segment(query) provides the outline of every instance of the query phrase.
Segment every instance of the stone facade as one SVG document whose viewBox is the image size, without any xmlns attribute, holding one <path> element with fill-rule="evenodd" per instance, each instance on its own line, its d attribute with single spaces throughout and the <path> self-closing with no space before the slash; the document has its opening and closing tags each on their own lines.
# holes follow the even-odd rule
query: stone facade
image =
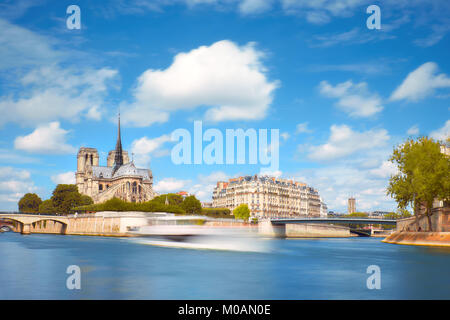
<svg viewBox="0 0 450 320">
<path fill-rule="evenodd" d="M 133 162 L 129 162 L 129 157 L 127 151 L 122 151 L 120 131 L 120 117 L 116 149 L 109 152 L 107 160 L 107 166 L 99 166 L 99 155 L 97 149 L 84 147 L 80 148 L 77 157 L 77 161 L 76 184 L 80 193 L 91 197 L 95 203 L 99 203 L 104 202 L 114 197 L 131 202 L 144 202 L 152 199 L 157 195 L 153 190 L 153 177 L 150 169 L 146 169 L 136 168 Z"/>
<path fill-rule="evenodd" d="M 254 176 L 248 176 L 231 179 L 227 182 L 219 181 L 214 191 L 212 207 L 219 208 L 229 208 L 231 211 L 241 204 L 247 204 L 250 210 L 251 216 L 263 218 L 285 216 L 317 216 L 326 215 L 326 205 L 322 202 L 318 192 L 312 188 L 303 183 L 295 182 L 291 180 L 256 175 Z"/>
</svg>

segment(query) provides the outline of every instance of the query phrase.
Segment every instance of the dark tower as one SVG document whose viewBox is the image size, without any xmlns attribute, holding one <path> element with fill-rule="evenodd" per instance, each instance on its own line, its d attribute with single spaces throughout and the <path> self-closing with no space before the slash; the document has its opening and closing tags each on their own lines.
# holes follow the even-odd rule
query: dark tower
<svg viewBox="0 0 450 320">
<path fill-rule="evenodd" d="M 115 155 L 114 164 L 113 175 L 119 167 L 123 165 L 123 157 L 121 139 L 120 120 L 120 114 L 119 112 L 118 121 L 118 135 L 115 150 Z"/>
</svg>

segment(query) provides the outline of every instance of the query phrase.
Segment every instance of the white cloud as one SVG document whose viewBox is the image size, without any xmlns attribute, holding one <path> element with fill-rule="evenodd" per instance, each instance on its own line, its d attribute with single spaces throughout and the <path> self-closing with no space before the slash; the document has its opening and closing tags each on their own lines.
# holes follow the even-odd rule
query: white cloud
<svg viewBox="0 0 450 320">
<path fill-rule="evenodd" d="M 388 184 L 388 178 L 384 172 L 372 172 L 377 168 L 368 169 L 362 168 L 344 163 L 340 164 L 333 164 L 324 168 L 305 169 L 297 173 L 296 178 L 317 189 L 330 210 L 347 213 L 347 201 L 350 196 L 355 196 L 357 203 L 357 210 L 361 211 L 384 210 L 395 210 L 396 204 L 390 197 L 386 196 L 386 187 Z"/>
<path fill-rule="evenodd" d="M 66 143 L 66 136 L 68 132 L 60 127 L 60 123 L 55 121 L 48 124 L 39 126 L 29 135 L 17 137 L 14 142 L 14 147 L 17 149 L 32 153 L 47 154 L 57 154 L 76 153 L 76 148 Z"/>
<path fill-rule="evenodd" d="M 277 14 L 281 12 L 288 15 L 295 15 L 306 19 L 309 23 L 318 24 L 325 24 L 336 18 L 347 18 L 356 15 L 364 16 L 366 7 L 373 4 L 373 0 L 130 0 L 124 5 L 123 1 L 114 1 L 105 6 L 99 8 L 101 12 L 108 17 L 118 14 L 143 14 L 147 11 L 163 12 L 165 6 L 171 6 L 177 4 L 186 4 L 190 10 L 205 6 L 220 11 L 236 10 L 245 15 L 250 14 L 260 14 L 275 8 Z M 355 40 L 360 43 L 380 39 L 393 38 L 388 32 L 408 23 L 409 27 L 420 28 L 419 35 L 424 31 L 429 34 L 422 39 L 416 39 L 414 43 L 421 46 L 430 46 L 443 39 L 450 29 L 448 21 L 450 9 L 445 0 L 436 1 L 384 0 L 382 4 L 382 29 L 374 33 L 364 27 L 366 32 L 359 32 Z M 411 20 L 417 22 L 412 25 Z M 330 42 L 333 37 L 328 37 Z"/>
<path fill-rule="evenodd" d="M 387 131 L 383 129 L 377 129 L 360 132 L 352 130 L 351 128 L 346 125 L 332 125 L 330 129 L 331 133 L 327 143 L 321 145 L 309 147 L 309 153 L 308 157 L 313 160 L 326 161 L 345 157 L 361 151 L 383 146 L 385 145 L 390 138 Z"/>
<path fill-rule="evenodd" d="M 374 175 L 378 177 L 384 178 L 388 178 L 392 175 L 394 175 L 398 173 L 398 169 L 396 165 L 390 161 L 383 161 L 380 167 L 372 169 L 369 172 Z"/>
<path fill-rule="evenodd" d="M 443 38 L 445 37 L 448 32 L 449 32 L 450 28 L 448 25 L 433 25 L 432 28 L 432 32 L 424 38 L 417 39 L 413 42 L 417 45 L 423 47 L 427 47 L 432 46 L 437 43 Z M 445 12 L 441 14 L 445 16 Z"/>
<path fill-rule="evenodd" d="M 296 133 L 308 133 L 312 132 L 308 127 L 308 122 L 305 122 L 297 124 L 296 129 Z"/>
<path fill-rule="evenodd" d="M 218 181 L 226 181 L 230 178 L 227 174 L 221 171 L 215 171 L 208 175 L 201 175 L 203 174 L 198 175 L 196 183 L 188 188 L 189 192 L 190 193 L 196 196 L 199 200 L 204 201 L 210 201 L 215 187 L 216 187 Z"/>
<path fill-rule="evenodd" d="M 306 14 L 306 18 L 308 22 L 315 24 L 325 24 L 329 22 L 330 22 L 330 17 L 325 13 L 321 11 L 317 11 L 313 12 L 307 12 Z"/>
<path fill-rule="evenodd" d="M 71 171 L 67 172 L 66 172 L 51 176 L 51 180 L 56 184 L 75 184 L 76 180 L 75 179 L 75 173 Z"/>
<path fill-rule="evenodd" d="M 289 139 L 290 135 L 288 132 L 284 132 L 279 135 L 283 138 L 284 142 L 285 141 Z"/>
<path fill-rule="evenodd" d="M 101 120 L 102 116 L 102 113 L 98 106 L 94 106 L 90 108 L 86 114 L 86 118 L 94 120 Z"/>
<path fill-rule="evenodd" d="M 282 5 L 285 10 L 289 12 L 296 13 L 304 12 L 309 13 L 317 13 L 317 12 L 333 16 L 343 17 L 347 17 L 352 15 L 354 9 L 359 7 L 368 2 L 365 0 L 320 0 L 316 1 L 304 0 L 281 0 Z"/>
<path fill-rule="evenodd" d="M 152 139 L 145 137 L 140 138 L 133 141 L 131 147 L 131 151 L 135 156 L 135 162 L 138 166 L 142 166 L 146 167 L 149 166 L 150 158 L 151 160 L 151 155 L 156 156 L 161 156 L 169 154 L 160 148 L 167 142 L 171 141 L 170 135 L 163 135 Z"/>
<path fill-rule="evenodd" d="M 255 14 L 264 12 L 270 9 L 272 5 L 272 0 L 244 0 L 240 2 L 239 7 L 240 12 L 244 14 Z"/>
<path fill-rule="evenodd" d="M 437 64 L 433 62 L 427 62 L 420 66 L 415 70 L 408 74 L 408 75 L 402 83 L 392 94 L 390 98 L 392 101 L 401 100 L 407 100 L 415 102 L 433 94 L 436 89 L 443 88 L 450 88 L 450 78 L 445 74 L 436 74 L 438 70 Z"/>
<path fill-rule="evenodd" d="M 430 133 L 430 135 L 433 139 L 445 141 L 446 139 L 450 137 L 450 120 L 447 120 L 444 126 L 441 128 Z"/>
<path fill-rule="evenodd" d="M 31 173 L 27 170 L 19 169 L 11 167 L 0 167 L 0 205 L 2 210 L 6 210 L 17 211 L 18 209 L 17 204 L 20 199 L 25 193 L 32 192 L 36 192 L 37 188 L 31 179 Z"/>
<path fill-rule="evenodd" d="M 0 120 L 0 125 L 9 122 L 13 122 L 23 125 L 33 125 L 37 123 L 42 123 L 57 119 L 65 119 L 71 121 L 77 121 L 82 113 L 86 112 L 85 117 L 92 119 L 100 119 L 99 106 L 103 104 L 103 99 L 108 87 L 107 83 L 116 77 L 117 71 L 112 69 L 104 68 L 96 70 L 92 69 L 84 69 L 80 72 L 73 69 L 62 69 L 56 66 L 46 66 L 38 69 L 34 69 L 21 78 L 22 89 L 19 97 L 7 96 L 0 97 L 0 112 L 5 115 Z"/>
<path fill-rule="evenodd" d="M 380 41 L 389 39 L 393 39 L 396 37 L 388 33 L 383 29 L 380 31 L 375 33 L 370 30 L 356 27 L 348 31 L 336 33 L 324 34 L 316 35 L 311 37 L 308 41 L 311 47 L 329 47 L 337 45 L 362 44 L 372 42 Z"/>
<path fill-rule="evenodd" d="M 168 193 L 180 191 L 185 189 L 186 187 L 190 182 L 190 180 L 181 180 L 174 178 L 164 178 L 156 183 L 154 186 L 154 190 L 159 193 Z"/>
<path fill-rule="evenodd" d="M 6 123 L 13 122 L 23 126 L 32 126 L 60 119 L 72 121 L 78 121 L 82 116 L 90 119 L 99 120 L 101 116 L 101 111 L 107 91 L 111 86 L 111 81 L 117 79 L 118 71 L 108 68 L 92 68 L 88 66 L 87 55 L 81 52 L 67 51 L 59 48 L 62 44 L 53 39 L 15 25 L 0 19 L 0 71 L 7 70 L 6 77 L 10 84 L 0 97 L 0 113 L 4 116 L 0 117 L 0 126 Z M 83 56 L 83 64 L 72 67 Z"/>
<path fill-rule="evenodd" d="M 381 98 L 376 94 L 370 93 L 365 82 L 357 83 L 355 84 L 351 81 L 340 83 L 335 86 L 330 85 L 327 81 L 322 81 L 319 86 L 319 89 L 322 94 L 328 97 L 337 98 L 338 100 L 337 105 L 339 108 L 353 117 L 370 117 L 383 110 L 383 106 L 381 104 Z"/>
<path fill-rule="evenodd" d="M 203 46 L 186 53 L 180 53 L 176 55 L 171 66 L 164 70 L 147 70 L 139 77 L 137 86 L 134 91 L 135 101 L 130 104 L 122 103 L 124 123 L 137 126 L 147 126 L 153 123 L 167 121 L 170 113 L 179 110 L 190 110 L 205 106 L 209 108 L 205 114 L 205 119 L 213 121 L 238 120 L 256 120 L 263 119 L 266 115 L 272 100 L 273 93 L 278 85 L 277 81 L 269 82 L 266 76 L 266 70 L 261 61 L 264 55 L 261 51 L 256 50 L 254 44 L 250 43 L 244 46 L 239 46 L 229 40 L 224 40 L 215 43 L 210 46 Z"/>
<path fill-rule="evenodd" d="M 12 167 L 0 167 L 0 180 L 17 179 L 22 180 L 26 180 L 30 179 L 31 175 L 29 171 L 20 169 L 16 169 Z"/>
<path fill-rule="evenodd" d="M 280 170 L 272 171 L 268 169 L 262 168 L 259 174 L 262 175 L 274 177 L 279 178 L 281 177 L 283 173 Z"/>
<path fill-rule="evenodd" d="M 411 127 L 407 130 L 407 134 L 410 135 L 414 136 L 419 134 L 419 127 L 416 125 L 415 125 Z"/>
<path fill-rule="evenodd" d="M 37 34 L 22 27 L 9 23 L 7 20 L 0 18 L 0 41 L 0 70 L 22 67 L 40 65 L 44 63 L 52 63 L 62 58 L 64 53 L 54 50 L 53 47 L 54 42 L 49 38 Z"/>
<path fill-rule="evenodd" d="M 16 164 L 33 163 L 39 163 L 41 159 L 32 157 L 26 156 L 24 156 L 23 152 L 15 152 L 14 150 L 6 149 L 0 149 L 0 162 L 2 163 L 6 163 L 10 164 L 12 163 Z"/>
<path fill-rule="evenodd" d="M 198 181 L 202 184 L 211 184 L 211 183 L 215 185 L 219 181 L 225 181 L 230 178 L 229 177 L 227 174 L 221 171 L 216 171 L 206 176 L 201 174 L 198 177 Z"/>
</svg>

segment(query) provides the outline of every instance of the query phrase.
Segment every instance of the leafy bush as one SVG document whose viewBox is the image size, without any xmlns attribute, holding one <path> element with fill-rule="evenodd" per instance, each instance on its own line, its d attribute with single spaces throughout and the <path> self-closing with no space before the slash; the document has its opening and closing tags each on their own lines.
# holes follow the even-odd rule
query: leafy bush
<svg viewBox="0 0 450 320">
<path fill-rule="evenodd" d="M 202 215 L 203 215 L 214 218 L 225 218 L 234 219 L 234 217 L 231 213 L 230 209 L 226 208 L 202 208 Z"/>
</svg>

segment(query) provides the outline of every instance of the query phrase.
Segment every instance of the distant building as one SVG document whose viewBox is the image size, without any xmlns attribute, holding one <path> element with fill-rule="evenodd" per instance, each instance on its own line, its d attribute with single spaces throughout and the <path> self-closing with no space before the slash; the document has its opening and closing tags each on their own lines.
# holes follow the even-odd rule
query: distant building
<svg viewBox="0 0 450 320">
<path fill-rule="evenodd" d="M 440 148 L 441 153 L 442 153 L 447 156 L 450 156 L 450 147 L 448 147 L 445 145 L 441 145 Z"/>
<path fill-rule="evenodd" d="M 232 211 L 241 204 L 247 204 L 250 210 L 251 216 L 256 217 L 300 216 L 314 216 L 318 217 L 326 211 L 326 205 L 321 200 L 318 191 L 302 183 L 291 180 L 271 177 L 254 175 L 255 176 L 247 176 L 230 179 L 227 182 L 219 181 L 213 193 L 213 199 L 212 206 L 216 208 L 228 208 Z"/>
<path fill-rule="evenodd" d="M 118 127 L 118 135 L 115 150 L 110 151 L 107 158 L 107 166 L 99 166 L 99 155 L 97 149 L 84 147 L 80 148 L 77 157 L 77 161 L 76 184 L 80 193 L 91 197 L 95 203 L 100 203 L 115 197 L 126 201 L 135 202 L 142 202 L 150 200 L 157 195 L 153 190 L 153 177 L 150 169 L 146 169 L 136 168 L 133 162 L 129 162 L 129 157 L 127 152 L 122 150 L 120 126 L 120 118 L 119 116 Z"/>
<path fill-rule="evenodd" d="M 348 199 L 348 214 L 351 214 L 356 212 L 356 199 L 352 197 Z"/>
<path fill-rule="evenodd" d="M 201 206 L 204 208 L 213 208 L 213 206 L 212 202 L 201 202 Z"/>
<path fill-rule="evenodd" d="M 189 193 L 185 191 L 180 191 L 175 194 L 177 194 L 183 197 L 184 198 L 188 197 L 189 195 Z"/>
<path fill-rule="evenodd" d="M 370 217 L 382 217 L 382 218 L 386 215 L 390 214 L 392 212 L 382 211 L 374 211 L 369 214 Z"/>
<path fill-rule="evenodd" d="M 323 217 L 327 217 L 328 213 L 328 209 L 326 204 L 322 201 L 322 198 L 320 198 L 321 203 L 320 212 L 320 216 Z"/>
</svg>

